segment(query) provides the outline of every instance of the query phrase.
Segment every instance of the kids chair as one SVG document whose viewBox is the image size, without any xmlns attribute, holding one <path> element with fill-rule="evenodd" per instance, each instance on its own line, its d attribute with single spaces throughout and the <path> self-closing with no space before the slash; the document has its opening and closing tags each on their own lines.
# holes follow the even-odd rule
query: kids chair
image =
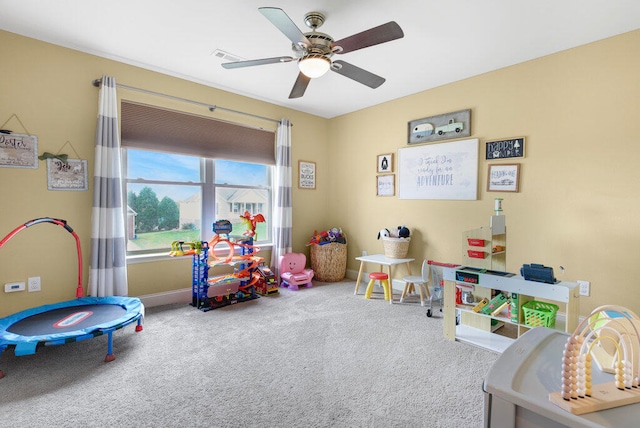
<svg viewBox="0 0 640 428">
<path fill-rule="evenodd" d="M 429 281 L 429 265 L 426 259 L 423 262 L 421 272 L 421 276 L 405 276 L 402 280 L 406 282 L 400 300 L 401 304 L 402 303 L 408 292 L 414 291 L 414 286 L 417 286 L 419 291 L 420 297 L 421 306 L 425 306 L 425 293 L 427 298 L 430 298 L 430 294 L 427 285 Z M 423 288 L 425 292 L 423 295 Z"/>
<path fill-rule="evenodd" d="M 375 282 L 379 281 L 384 290 L 384 296 L 385 300 L 389 300 L 392 305 L 393 303 L 393 297 L 391 287 L 388 280 L 388 274 L 381 272 L 373 272 L 369 274 L 370 280 L 366 289 L 365 296 L 366 299 L 370 299 L 372 293 Z"/>
<path fill-rule="evenodd" d="M 315 272 L 311 269 L 305 268 L 306 264 L 306 256 L 301 253 L 288 253 L 279 257 L 279 274 L 281 278 L 281 286 L 285 286 L 292 290 L 298 290 L 300 285 L 304 285 L 308 288 L 313 287 L 312 280 Z"/>
</svg>

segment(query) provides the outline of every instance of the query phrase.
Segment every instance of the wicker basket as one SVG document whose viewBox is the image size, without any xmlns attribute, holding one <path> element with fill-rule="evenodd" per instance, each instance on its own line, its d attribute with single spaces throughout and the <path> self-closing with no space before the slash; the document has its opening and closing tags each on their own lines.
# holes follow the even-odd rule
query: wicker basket
<svg viewBox="0 0 640 428">
<path fill-rule="evenodd" d="M 346 274 L 347 256 L 347 244 L 333 243 L 330 243 L 321 245 L 315 244 L 311 246 L 310 250 L 311 266 L 314 271 L 314 279 L 323 282 L 335 282 L 343 280 Z"/>
<path fill-rule="evenodd" d="M 410 241 L 411 238 L 402 238 L 382 237 L 383 243 L 384 253 L 386 257 L 391 258 L 405 258 L 408 252 Z"/>
<path fill-rule="evenodd" d="M 533 300 L 524 304 L 522 307 L 524 314 L 524 321 L 527 326 L 536 327 L 540 326 L 552 328 L 555 326 L 556 314 L 559 308 L 556 304 L 541 302 Z"/>
</svg>

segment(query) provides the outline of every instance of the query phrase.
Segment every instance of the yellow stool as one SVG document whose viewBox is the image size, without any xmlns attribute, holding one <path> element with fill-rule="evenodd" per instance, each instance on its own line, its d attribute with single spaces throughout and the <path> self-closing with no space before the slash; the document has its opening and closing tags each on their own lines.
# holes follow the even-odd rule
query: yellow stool
<svg viewBox="0 0 640 428">
<path fill-rule="evenodd" d="M 379 281 L 384 290 L 385 300 L 389 300 L 392 305 L 393 301 L 392 292 L 388 279 L 388 275 L 382 272 L 373 272 L 369 274 L 370 280 L 366 289 L 365 296 L 366 299 L 370 299 L 373 289 L 375 281 Z"/>
</svg>

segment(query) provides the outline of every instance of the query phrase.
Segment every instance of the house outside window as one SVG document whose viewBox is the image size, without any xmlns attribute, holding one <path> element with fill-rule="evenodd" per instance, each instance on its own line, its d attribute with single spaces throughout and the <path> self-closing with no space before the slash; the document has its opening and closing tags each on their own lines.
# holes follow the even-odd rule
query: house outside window
<svg viewBox="0 0 640 428">
<path fill-rule="evenodd" d="M 229 220 L 233 226 L 232 235 L 241 235 L 246 230 L 240 217 L 246 210 L 251 214 L 262 213 L 268 222 L 257 224 L 257 243 L 267 243 L 271 241 L 271 225 L 272 166 L 260 164 L 207 158 L 127 148 L 123 152 L 127 201 L 127 212 L 131 220 L 127 222 L 127 254 L 168 253 L 173 241 L 193 242 L 210 240 L 212 233 L 212 224 L 217 220 Z"/>
</svg>

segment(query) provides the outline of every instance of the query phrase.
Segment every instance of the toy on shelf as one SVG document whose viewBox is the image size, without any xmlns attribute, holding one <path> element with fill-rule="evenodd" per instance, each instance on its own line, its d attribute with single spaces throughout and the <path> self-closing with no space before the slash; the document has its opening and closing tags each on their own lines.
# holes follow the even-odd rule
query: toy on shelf
<svg viewBox="0 0 640 428">
<path fill-rule="evenodd" d="M 264 296 L 268 296 L 272 295 L 279 294 L 279 289 L 277 281 L 275 276 L 272 270 L 263 263 L 257 267 L 257 271 L 259 276 L 257 281 L 255 285 L 255 291 L 259 294 Z"/>
<path fill-rule="evenodd" d="M 221 219 L 223 220 L 218 220 L 213 224 L 212 228 L 213 232 L 219 235 L 225 235 L 227 239 L 232 230 L 232 225 L 230 221 L 225 219 Z"/>
<path fill-rule="evenodd" d="M 248 212 L 250 211 L 245 211 L 245 213 L 239 217 L 242 219 L 242 223 L 248 228 L 243 234 L 244 235 L 253 238 L 257 239 L 256 227 L 258 222 L 265 222 L 265 219 L 263 215 L 259 213 L 254 215 Z"/>
<path fill-rule="evenodd" d="M 562 358 L 562 391 L 549 394 L 549 400 L 559 407 L 573 414 L 583 414 L 640 402 L 640 378 L 638 371 L 640 360 L 640 349 L 638 329 L 640 328 L 640 318 L 628 309 L 612 305 L 606 305 L 597 308 L 581 322 L 573 333 L 567 340 Z M 609 346 L 614 349 L 613 360 L 609 362 L 615 374 L 613 382 L 592 385 L 592 363 L 594 351 L 601 345 Z"/>
<path fill-rule="evenodd" d="M 199 254 L 202 250 L 202 242 L 199 241 L 195 242 L 173 241 L 171 246 L 171 250 L 169 254 L 172 257 L 177 257 L 191 255 Z M 186 246 L 188 249 L 184 250 Z"/>
<path fill-rule="evenodd" d="M 312 280 L 314 274 L 313 270 L 305 267 L 306 265 L 306 256 L 302 253 L 288 253 L 279 257 L 279 273 L 282 281 L 281 286 L 285 286 L 292 290 L 298 290 L 300 285 L 303 285 L 308 288 L 313 287 Z"/>
</svg>

